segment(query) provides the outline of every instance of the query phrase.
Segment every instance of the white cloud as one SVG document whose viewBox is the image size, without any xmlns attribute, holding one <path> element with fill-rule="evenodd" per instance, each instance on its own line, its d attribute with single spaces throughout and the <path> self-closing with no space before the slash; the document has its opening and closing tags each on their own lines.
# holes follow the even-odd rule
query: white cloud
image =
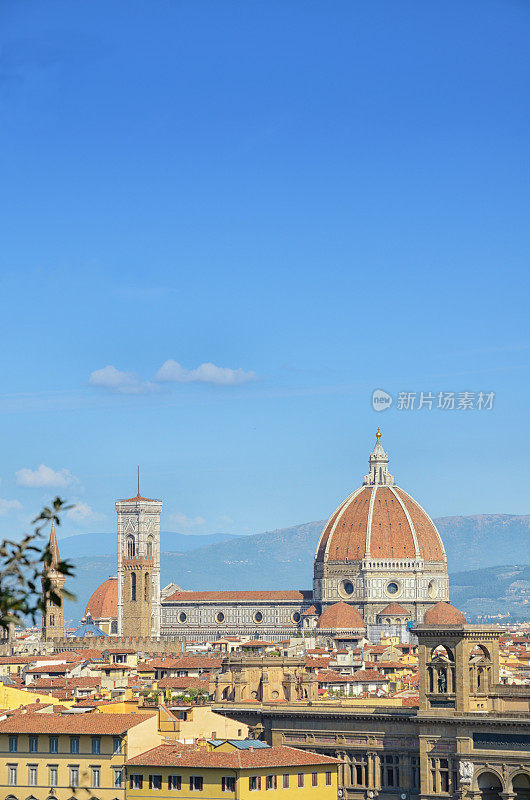
<svg viewBox="0 0 530 800">
<path fill-rule="evenodd" d="M 17 500 L 9 500 L 0 498 L 0 516 L 4 516 L 10 512 L 10 511 L 22 509 L 22 504 Z"/>
<path fill-rule="evenodd" d="M 169 515 L 168 520 L 174 523 L 182 529 L 190 531 L 202 527 L 205 523 L 205 519 L 199 516 L 194 517 L 190 517 L 180 512 L 178 512 L 173 514 Z"/>
<path fill-rule="evenodd" d="M 90 505 L 82 501 L 74 500 L 74 507 L 68 510 L 66 514 L 68 518 L 81 525 L 88 524 L 104 519 L 104 515 L 95 512 Z"/>
<path fill-rule="evenodd" d="M 241 368 L 234 369 L 216 366 L 215 364 L 207 362 L 202 364 L 196 368 L 190 370 L 183 367 L 174 359 L 169 359 L 160 367 L 156 374 L 155 379 L 161 382 L 177 382 L 184 383 L 199 382 L 220 385 L 237 385 L 252 381 L 257 379 L 257 374 L 253 371 L 246 371 Z"/>
<path fill-rule="evenodd" d="M 27 487 L 54 487 L 63 488 L 69 486 L 77 480 L 68 469 L 55 470 L 41 463 L 39 467 L 33 470 L 29 468 L 22 468 L 16 472 L 16 479 L 18 484 Z"/>
<path fill-rule="evenodd" d="M 138 374 L 119 370 L 112 365 L 107 365 L 106 367 L 93 371 L 89 378 L 89 384 L 95 387 L 104 388 L 116 393 L 129 394 L 146 394 L 157 390 L 157 386 L 151 382 L 143 380 Z"/>
</svg>

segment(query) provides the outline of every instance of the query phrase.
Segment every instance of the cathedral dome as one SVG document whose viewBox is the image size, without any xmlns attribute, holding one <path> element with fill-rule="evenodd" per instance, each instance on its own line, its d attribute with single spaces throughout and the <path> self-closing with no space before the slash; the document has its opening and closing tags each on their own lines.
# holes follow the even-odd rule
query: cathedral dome
<svg viewBox="0 0 530 800">
<path fill-rule="evenodd" d="M 440 601 L 426 611 L 424 618 L 424 624 L 429 625 L 459 625 L 466 624 L 467 621 L 464 615 L 454 606 L 447 602 Z"/>
<path fill-rule="evenodd" d="M 366 626 L 362 617 L 355 607 L 345 602 L 338 602 L 326 608 L 320 616 L 317 622 L 317 628 L 324 629 L 352 629 L 365 628 Z"/>
<path fill-rule="evenodd" d="M 94 591 L 86 607 L 85 613 L 85 617 L 91 616 L 95 621 L 104 618 L 117 618 L 118 612 L 118 581 L 117 577 L 110 577 Z"/>
<path fill-rule="evenodd" d="M 388 457 L 381 444 L 379 430 L 376 443 L 369 460 L 370 470 L 361 487 L 352 493 L 333 513 L 324 528 L 316 551 L 316 561 L 327 562 L 360 561 L 364 559 L 421 559 L 425 561 L 446 562 L 446 556 L 440 536 L 433 522 L 421 506 L 406 492 L 394 484 L 394 479 L 388 470 Z"/>
</svg>

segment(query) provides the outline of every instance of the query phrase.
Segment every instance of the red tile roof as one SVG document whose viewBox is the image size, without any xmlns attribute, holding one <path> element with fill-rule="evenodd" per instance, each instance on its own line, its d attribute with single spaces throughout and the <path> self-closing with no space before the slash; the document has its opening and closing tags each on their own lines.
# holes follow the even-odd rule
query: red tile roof
<svg viewBox="0 0 530 800">
<path fill-rule="evenodd" d="M 0 733 L 18 733 L 87 734 L 118 735 L 143 722 L 151 716 L 155 716 L 157 712 L 144 714 L 109 714 L 89 713 L 77 715 L 71 714 L 52 714 L 30 713 L 0 721 Z"/>
<path fill-rule="evenodd" d="M 26 674 L 63 674 L 69 671 L 70 667 L 65 664 L 48 664 L 37 667 L 33 667 L 26 670 Z"/>
<path fill-rule="evenodd" d="M 353 629 L 366 628 L 364 621 L 355 607 L 345 602 L 340 602 L 332 605 L 325 609 L 317 621 L 317 628 L 324 629 Z"/>
<path fill-rule="evenodd" d="M 445 554 L 440 537 L 433 522 L 417 502 L 403 490 L 395 486 L 379 486 L 363 486 L 351 494 L 334 512 L 324 527 L 317 550 L 317 559 L 333 561 L 360 560 L 367 555 L 373 558 L 401 558 L 414 559 L 420 557 L 426 560 L 445 561 Z M 369 511 L 373 500 L 371 518 Z"/>
<path fill-rule="evenodd" d="M 180 590 L 164 599 L 163 603 L 174 602 L 180 602 L 191 603 L 199 601 L 221 602 L 226 601 L 273 601 L 292 600 L 301 601 L 305 600 L 310 593 L 296 590 L 267 590 L 259 591 L 255 590 L 243 591 L 186 591 Z"/>
<path fill-rule="evenodd" d="M 76 648 L 75 652 L 82 656 L 85 659 L 98 659 L 102 658 L 102 651 L 97 649 L 89 648 Z"/>
<path fill-rule="evenodd" d="M 379 616 L 384 615 L 403 615 L 410 616 L 412 612 L 410 612 L 405 609 L 399 604 L 395 602 L 391 602 L 381 610 L 382 611 L 377 612 Z"/>
<path fill-rule="evenodd" d="M 118 581 L 117 577 L 109 577 L 106 581 L 96 588 L 89 600 L 85 610 L 85 616 L 90 614 L 94 620 L 98 620 L 102 618 L 117 618 L 118 610 Z"/>
<path fill-rule="evenodd" d="M 422 507 L 409 494 L 399 487 L 394 487 L 394 489 L 406 508 L 414 526 L 421 556 L 426 560 L 439 561 L 446 561 L 445 552 L 441 538 L 433 522 Z"/>
<path fill-rule="evenodd" d="M 333 765 L 338 763 L 337 759 L 283 746 L 264 748 L 260 747 L 254 750 L 241 750 L 226 752 L 209 751 L 204 747 L 195 748 L 174 743 L 161 745 L 140 755 L 133 757 L 126 762 L 126 766 L 162 766 L 239 769 L 256 769 L 289 766 Z"/>
<path fill-rule="evenodd" d="M 138 493 L 136 496 L 126 499 L 122 499 L 117 502 L 125 503 L 130 502 L 130 503 L 139 502 L 161 502 L 160 500 L 156 500 L 148 498 L 142 496 Z"/>
<path fill-rule="evenodd" d="M 249 640 L 241 643 L 241 648 L 248 648 L 252 649 L 264 647 L 268 647 L 273 646 L 273 642 L 262 640 Z"/>
<path fill-rule="evenodd" d="M 219 669 L 222 664 L 222 658 L 218 656 L 188 656 L 184 655 L 179 657 L 162 659 L 153 659 L 150 664 L 142 665 L 142 671 L 151 671 L 155 669 L 161 670 L 166 669 Z"/>
<path fill-rule="evenodd" d="M 387 678 L 381 673 L 374 670 L 360 670 L 351 675 L 352 681 L 363 682 L 386 682 Z"/>
<path fill-rule="evenodd" d="M 10 710 L 5 712 L 10 716 L 24 714 L 30 712 L 41 712 L 49 710 L 52 707 L 50 703 L 45 702 L 41 702 L 38 700 L 33 703 L 29 703 L 18 708 Z"/>
<path fill-rule="evenodd" d="M 445 625 L 449 626 L 466 624 L 467 620 L 461 612 L 449 603 L 440 601 L 426 611 L 424 618 L 424 625 Z"/>
<path fill-rule="evenodd" d="M 331 659 L 329 658 L 325 658 L 321 657 L 312 659 L 306 656 L 305 661 L 305 667 L 308 669 L 317 669 L 327 668 Z"/>
</svg>

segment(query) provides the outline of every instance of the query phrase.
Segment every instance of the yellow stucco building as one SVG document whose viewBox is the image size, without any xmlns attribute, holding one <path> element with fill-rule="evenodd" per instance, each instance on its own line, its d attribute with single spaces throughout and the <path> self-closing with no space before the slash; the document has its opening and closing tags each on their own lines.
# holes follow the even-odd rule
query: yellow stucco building
<svg viewBox="0 0 530 800">
<path fill-rule="evenodd" d="M 93 798 L 97 800 L 111 800 L 125 795 L 125 780 L 124 765 L 126 760 L 156 745 L 160 740 L 158 729 L 158 714 L 72 714 L 27 712 L 10 716 L 0 721 L 0 796 L 10 800 L 46 800 L 51 797 L 57 800 L 68 800 L 75 795 Z"/>
<path fill-rule="evenodd" d="M 287 747 L 264 747 L 262 742 L 245 741 L 231 744 L 227 742 L 192 747 L 178 744 L 163 744 L 127 761 L 127 797 L 136 800 L 196 795 L 206 800 L 255 800 L 272 796 L 274 791 L 280 790 L 282 798 L 301 800 L 336 800 L 338 762 L 332 758 Z"/>
</svg>

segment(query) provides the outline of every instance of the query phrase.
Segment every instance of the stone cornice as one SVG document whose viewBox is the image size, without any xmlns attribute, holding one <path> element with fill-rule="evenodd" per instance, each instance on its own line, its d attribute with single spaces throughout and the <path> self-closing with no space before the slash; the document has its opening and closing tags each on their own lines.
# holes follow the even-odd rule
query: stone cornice
<svg viewBox="0 0 530 800">
<path fill-rule="evenodd" d="M 482 714 L 455 714 L 447 715 L 419 712 L 415 709 L 399 709 L 395 708 L 377 709 L 368 706 L 365 711 L 360 709 L 334 708 L 319 708 L 314 705 L 286 708 L 276 708 L 261 704 L 254 706 L 225 705 L 221 704 L 212 709 L 218 713 L 256 715 L 263 717 L 274 717 L 279 719 L 302 718 L 355 719 L 362 720 L 402 722 L 412 722 L 423 725 L 441 724 L 455 726 L 497 726 L 513 728 L 530 728 L 530 715 L 522 713 L 518 715 Z"/>
</svg>

